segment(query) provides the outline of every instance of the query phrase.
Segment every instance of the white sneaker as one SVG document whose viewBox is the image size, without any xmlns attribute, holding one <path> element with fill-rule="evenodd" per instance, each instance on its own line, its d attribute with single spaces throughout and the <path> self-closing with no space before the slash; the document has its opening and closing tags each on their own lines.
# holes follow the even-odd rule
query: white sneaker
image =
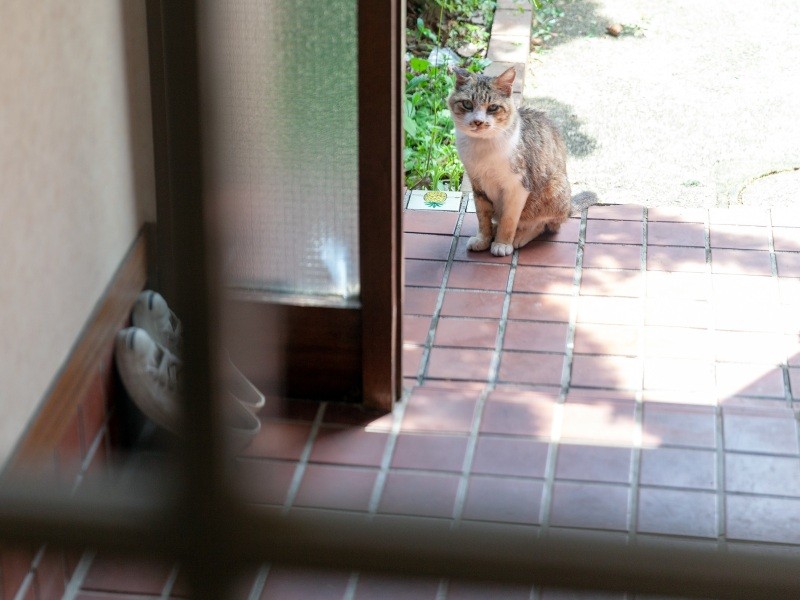
<svg viewBox="0 0 800 600">
<path fill-rule="evenodd" d="M 118 370 L 125 387 L 137 407 L 151 420 L 158 425 L 174 433 L 179 432 L 181 419 L 180 392 L 179 386 L 182 363 L 172 352 L 152 339 L 144 329 L 137 327 L 130 327 L 118 332 L 115 342 L 115 355 Z"/>
<path fill-rule="evenodd" d="M 181 356 L 182 344 L 181 336 L 182 330 L 181 322 L 171 310 L 163 297 L 155 291 L 145 290 L 139 294 L 132 309 L 131 316 L 132 326 L 144 329 L 155 342 L 163 346 L 177 356 Z"/>
</svg>

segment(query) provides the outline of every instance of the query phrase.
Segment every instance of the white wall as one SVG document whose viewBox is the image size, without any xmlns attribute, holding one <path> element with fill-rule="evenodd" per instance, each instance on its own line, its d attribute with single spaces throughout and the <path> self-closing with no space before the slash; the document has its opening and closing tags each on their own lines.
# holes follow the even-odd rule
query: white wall
<svg viewBox="0 0 800 600">
<path fill-rule="evenodd" d="M 144 0 L 0 0 L 0 245 L 0 466 L 5 460 L 36 409 L 144 221 L 155 220 L 148 63 Z"/>
</svg>

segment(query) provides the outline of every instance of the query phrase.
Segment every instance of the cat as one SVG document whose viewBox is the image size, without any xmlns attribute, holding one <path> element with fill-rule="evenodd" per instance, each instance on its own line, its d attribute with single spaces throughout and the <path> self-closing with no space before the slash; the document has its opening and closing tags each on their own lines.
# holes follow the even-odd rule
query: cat
<svg viewBox="0 0 800 600">
<path fill-rule="evenodd" d="M 566 146 L 556 125 L 542 112 L 526 106 L 517 109 L 512 98 L 512 87 L 516 74 L 513 66 L 494 78 L 455 67 L 453 71 L 456 79 L 455 87 L 447 101 L 456 127 L 456 147 L 472 184 L 479 228 L 478 234 L 468 239 L 467 248 L 473 251 L 482 251 L 490 248 L 493 255 L 505 257 L 546 231 L 557 232 L 573 211 L 581 209 L 596 201 L 596 195 L 587 191 L 572 198 L 566 171 Z"/>
</svg>

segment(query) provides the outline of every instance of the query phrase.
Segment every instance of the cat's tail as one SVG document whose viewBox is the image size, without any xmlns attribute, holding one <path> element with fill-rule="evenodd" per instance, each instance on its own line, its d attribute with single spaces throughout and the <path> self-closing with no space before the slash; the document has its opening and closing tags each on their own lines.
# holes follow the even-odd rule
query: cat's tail
<svg viewBox="0 0 800 600">
<path fill-rule="evenodd" d="M 582 211 L 599 202 L 599 199 L 596 193 L 588 191 L 583 191 L 572 196 L 571 201 L 572 210 L 571 211 L 573 217 L 579 215 Z"/>
</svg>

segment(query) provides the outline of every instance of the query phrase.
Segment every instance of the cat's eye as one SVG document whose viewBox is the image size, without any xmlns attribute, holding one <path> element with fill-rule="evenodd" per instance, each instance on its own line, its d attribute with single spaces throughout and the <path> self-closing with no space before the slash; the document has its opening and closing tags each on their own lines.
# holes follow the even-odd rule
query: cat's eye
<svg viewBox="0 0 800 600">
<path fill-rule="evenodd" d="M 467 100 L 463 100 L 462 99 L 461 104 L 464 110 L 471 111 L 473 108 L 473 103 Z"/>
<path fill-rule="evenodd" d="M 489 113 L 494 113 L 498 111 L 501 107 L 496 104 L 492 104 L 488 106 L 487 111 Z"/>
</svg>

